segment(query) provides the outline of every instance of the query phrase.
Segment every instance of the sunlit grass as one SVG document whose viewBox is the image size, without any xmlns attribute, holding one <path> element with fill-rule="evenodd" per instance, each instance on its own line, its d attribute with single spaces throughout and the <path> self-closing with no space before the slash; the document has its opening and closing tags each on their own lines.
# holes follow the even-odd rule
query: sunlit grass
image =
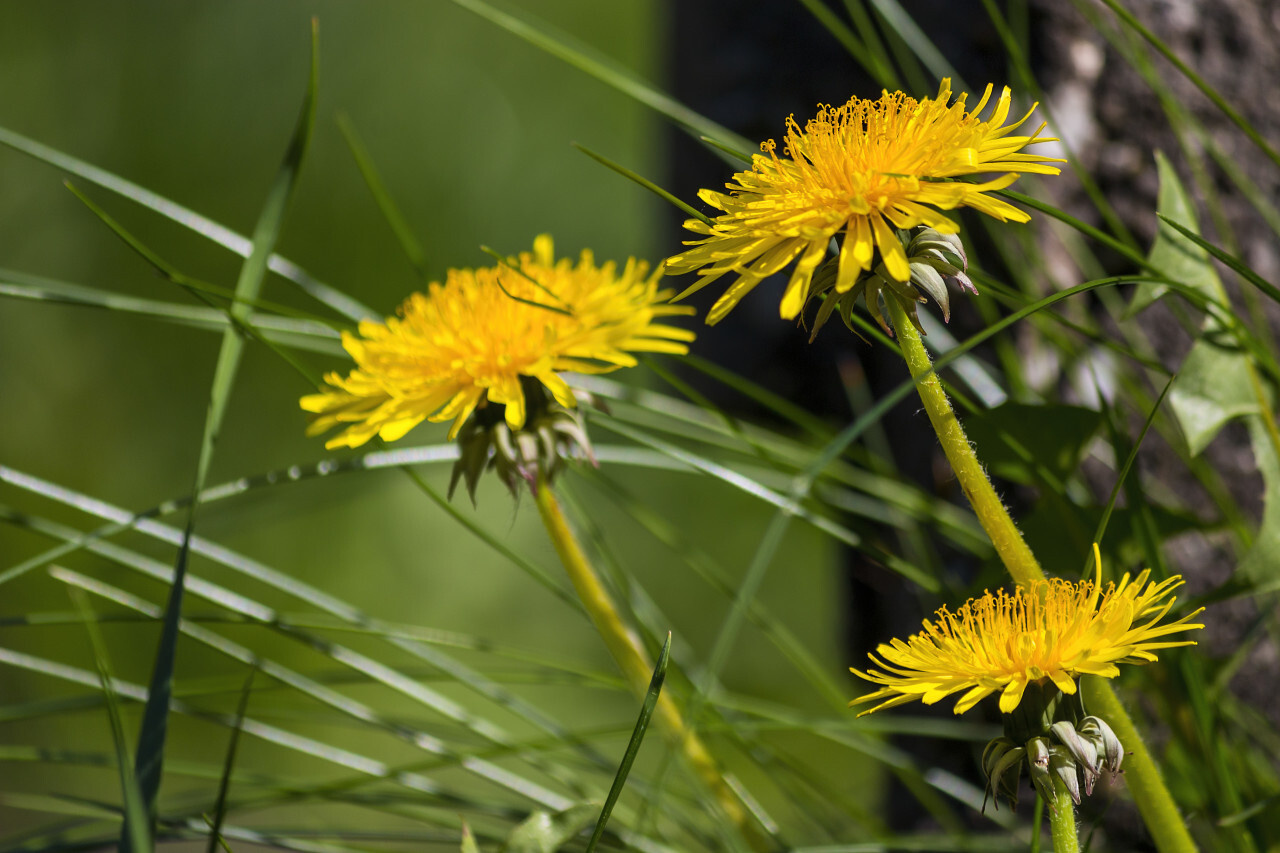
<svg viewBox="0 0 1280 853">
<path fill-rule="evenodd" d="M 58 227 L 0 258 L 0 294 L 9 310 L 6 385 L 22 403 L 3 430 L 23 452 L 0 458 L 4 559 L 0 571 L 0 847 L 41 853 L 121 844 L 131 851 L 179 840 L 304 850 L 465 849 L 464 826 L 480 849 L 801 850 L 811 851 L 1048 849 L 1036 811 L 983 808 L 982 745 L 1001 732 L 993 718 L 898 710 L 857 721 L 845 704 L 865 687 L 846 674 L 870 649 L 848 649 L 847 554 L 884 569 L 877 581 L 923 613 L 1010 582 L 999 554 L 962 495 L 941 495 L 899 472 L 882 418 L 918 390 L 904 368 L 887 394 L 850 382 L 855 418 L 836 424 L 699 355 L 644 357 L 636 380 L 575 376 L 599 465 L 579 461 L 556 485 L 561 504 L 622 620 L 654 661 L 671 633 L 647 707 L 670 701 L 706 745 L 747 817 L 737 821 L 660 730 L 604 648 L 542 530 L 530 495 L 514 500 L 489 477 L 474 498 L 444 498 L 457 450 L 440 429 L 421 428 L 400 443 L 331 455 L 306 438 L 295 401 L 342 360 L 338 331 L 385 311 L 448 267 L 488 263 L 478 243 L 513 250 L 561 222 L 585 221 L 573 239 L 601 239 L 597 257 L 677 254 L 645 227 L 660 204 L 697 217 L 715 212 L 666 192 L 649 146 L 653 112 L 723 155 L 725 180 L 758 144 L 678 103 L 633 68 L 653 37 L 620 59 L 517 8 L 460 0 L 441 19 L 477 35 L 452 47 L 511 128 L 530 98 L 563 116 L 591 110 L 556 89 L 570 80 L 616 119 L 551 131 L 565 147 L 531 197 L 504 159 L 542 151 L 452 148 L 446 171 L 474 171 L 473 198 L 444 198 L 402 182 L 404 141 L 376 113 L 325 100 L 331 26 L 322 11 L 309 76 L 300 17 L 271 162 L 237 177 L 255 191 L 213 215 L 182 203 L 183 151 L 171 151 L 155 179 L 0 117 L 0 166 Z M 1173 797 L 1177 819 L 1139 831 L 1139 844 L 1175 849 L 1270 850 L 1280 843 L 1280 745 L 1269 709 L 1232 685 L 1274 646 L 1280 521 L 1280 433 L 1273 413 L 1280 363 L 1266 316 L 1280 289 L 1248 265 L 1216 210 L 1222 192 L 1240 196 L 1276 231 L 1277 212 L 1173 94 L 1168 74 L 1186 74 L 1246 144 L 1276 155 L 1225 93 L 1211 87 L 1116 2 L 1078 10 L 1152 89 L 1181 145 L 1177 153 L 1147 152 L 1160 183 L 1155 244 L 1142 246 L 1071 150 L 1061 181 L 1077 181 L 1095 210 L 1062 212 L 1026 179 L 1003 198 L 1034 215 L 1023 231 L 969 217 L 972 277 L 982 294 L 951 305 L 985 325 L 960 339 L 924 317 L 934 367 L 986 469 L 1018 498 L 1016 522 L 1044 570 L 1074 580 L 1091 571 L 1095 540 L 1110 572 L 1184 573 L 1191 592 L 1174 617 L 1204 605 L 1210 639 L 1117 680 L 1117 688 Z M 955 69 L 896 2 L 805 2 L 794 13 L 811 14 L 884 86 L 927 96 Z M 1128 780 L 1101 786 L 1079 812 L 1090 849 L 1126 850 L 1120 825 L 1145 772 L 1131 763 Z M 1017 84 L 1046 104 L 1014 9 L 985 3 Z M 359 189 L 363 231 L 328 231 L 317 185 Z M 1194 343 L 1174 371 L 1141 316 L 1160 302 Z M 1213 464 L 1225 428 L 1262 475 L 1262 501 Z M 771 414 L 768 424 L 734 416 L 689 382 L 696 373 Z M 872 347 L 895 347 L 861 305 L 844 320 Z M 544 197 L 561 184 L 576 191 L 537 224 Z M 1050 282 L 1049 257 L 1069 258 L 1079 277 Z M 1063 382 L 1043 382 L 1027 352 L 1052 359 Z M 58 382 L 93 386 L 48 416 L 36 404 L 75 396 Z M 463 241 L 489 223 L 456 223 L 496 209 L 492 235 Z M 499 51 L 512 65 L 491 73 L 470 64 Z M 1225 651 L 1214 623 L 1229 619 L 1240 641 Z M 1159 470 L 1144 470 L 1138 451 L 1159 441 Z M 652 12 L 627 7 L 616 20 L 636 25 Z M 45 262 L 84 240 L 84 258 Z M 333 55 L 350 62 L 351 48 L 335 31 Z M 137 411 L 92 408 L 118 395 Z M 0 219 L 21 236 L 18 213 Z"/>
</svg>

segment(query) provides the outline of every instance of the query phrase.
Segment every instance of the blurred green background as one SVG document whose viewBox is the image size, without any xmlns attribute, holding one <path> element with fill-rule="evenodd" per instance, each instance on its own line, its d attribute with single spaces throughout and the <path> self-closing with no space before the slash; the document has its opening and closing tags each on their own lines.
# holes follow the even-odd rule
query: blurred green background
<svg viewBox="0 0 1280 853">
<path fill-rule="evenodd" d="M 318 278 L 386 314 L 421 282 L 388 228 L 335 124 L 346 114 L 427 253 L 432 278 L 451 266 L 487 264 L 480 244 L 514 254 L 545 230 L 565 255 L 590 246 L 599 258 L 660 257 L 674 249 L 654 239 L 659 201 L 569 147 L 575 140 L 645 175 L 662 176 L 659 119 L 613 90 L 464 10 L 443 2 L 0 3 L 0 126 L 87 161 L 246 234 L 251 231 L 293 126 L 307 79 L 309 18 L 320 19 L 320 90 L 315 133 L 278 251 Z M 196 531 L 385 620 L 472 634 L 563 663 L 607 673 L 613 668 L 588 622 L 432 505 L 401 473 L 383 470 L 274 486 L 202 509 Z M 136 512 L 185 493 L 192 479 L 220 335 L 90 308 L 6 299 L 0 303 L 0 463 Z M 0 145 L 0 267 L 138 297 L 196 304 L 130 250 L 62 186 L 64 173 Z M 248 346 L 209 478 L 216 483 L 327 458 L 320 439 L 307 439 L 297 398 L 310 390 L 302 378 L 265 348 Z M 705 657 L 729 605 L 587 485 L 573 480 L 626 571 L 651 594 L 678 631 L 677 654 Z M 746 568 L 769 507 L 698 476 L 614 468 L 608 472 L 683 529 L 735 576 Z M 760 598 L 835 672 L 840 672 L 839 587 L 833 544 L 795 524 Z M 19 710 L 0 722 L 0 744 L 107 750 L 109 735 L 101 704 L 74 704 L 91 689 L 8 666 L 0 667 L 0 705 Z M 664 4 L 645 0 L 548 0 L 523 7 L 650 80 L 658 78 Z M 159 255 L 189 275 L 231 288 L 241 259 L 195 234 L 103 189 L 73 181 Z M 618 690 L 531 683 L 516 689 L 573 729 L 604 732 L 606 753 L 619 754 L 634 717 L 635 702 Z M 50 817 L 13 792 L 51 790 L 112 800 L 114 770 L 9 763 L 0 826 L 13 833 Z M 338 728 L 307 699 L 270 690 L 255 695 L 252 716 L 396 763 L 422 756 L 385 734 Z M 827 708 L 749 625 L 723 674 L 737 691 L 804 709 Z M 453 504 L 511 548 L 561 578 L 533 508 L 488 485 L 475 511 L 461 495 Z M 221 692 L 191 701 L 223 712 L 232 709 L 245 667 L 186 641 L 179 646 L 178 689 L 211 685 Z M 81 627 L 0 626 L 0 646 L 92 669 L 89 645 Z M 4 585 L 0 617 L 71 609 L 64 586 L 39 569 Z M 158 627 L 126 624 L 103 627 L 119 676 L 145 685 Z M 311 674 L 337 670 L 328 658 L 258 627 L 222 629 L 222 633 Z M 219 763 L 225 747 L 226 728 L 178 717 L 171 758 Z M 81 551 L 62 563 L 159 603 L 165 586 Z M 4 482 L 0 502 L 87 531 L 100 522 Z M 286 611 L 306 607 L 196 556 L 191 571 Z M 53 541 L 9 524 L 0 528 L 0 572 L 48 549 Z M 391 690 L 364 685 L 349 690 L 385 712 L 428 728 L 441 722 Z M 333 772 L 331 767 L 257 744 L 245 747 L 244 765 L 296 773 Z M 855 788 L 844 754 L 813 744 L 814 780 Z M 169 772 L 163 794 L 170 801 L 209 799 L 217 781 Z M 263 297 L 312 311 L 323 311 L 288 282 L 271 276 Z M 118 541 L 171 566 L 174 549 L 138 533 Z M 423 426 L 402 444 L 442 443 L 444 427 Z M 126 732 L 135 737 L 140 706 L 126 702 Z M 448 479 L 445 465 L 425 469 L 438 489 Z M 446 683 L 438 689 L 466 703 L 473 696 Z M 209 611 L 209 604 L 189 594 L 187 612 Z M 308 356 L 317 368 L 341 368 L 339 360 Z M 477 654 L 476 666 L 501 669 L 503 661 Z M 309 820 L 349 820 L 339 812 Z"/>
</svg>

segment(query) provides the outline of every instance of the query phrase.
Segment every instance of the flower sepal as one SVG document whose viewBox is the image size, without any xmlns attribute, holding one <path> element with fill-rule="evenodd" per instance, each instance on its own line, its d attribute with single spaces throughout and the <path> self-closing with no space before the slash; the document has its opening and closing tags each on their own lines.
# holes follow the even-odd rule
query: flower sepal
<svg viewBox="0 0 1280 853">
<path fill-rule="evenodd" d="M 851 318 L 857 299 L 862 298 L 868 312 L 888 335 L 892 335 L 881 298 L 897 298 L 914 325 L 923 333 L 917 314 L 917 304 L 932 300 L 942 309 L 944 322 L 950 322 L 950 288 L 978 293 L 967 273 L 967 256 L 959 235 L 942 233 L 932 227 L 920 226 L 908 231 L 897 231 L 897 237 L 902 243 L 907 257 L 910 274 L 908 282 L 900 282 L 890 274 L 878 251 L 870 269 L 860 273 L 852 287 L 842 294 L 837 289 L 839 258 L 831 258 L 814 272 L 810 293 L 823 301 L 813 321 L 810 342 L 837 309 L 847 328 L 856 332 Z"/>
<path fill-rule="evenodd" d="M 1021 761 L 1025 759 L 1032 784 L 1046 802 L 1054 802 L 1054 779 L 1060 780 L 1077 805 L 1083 796 L 1091 795 L 1099 778 L 1119 773 L 1124 753 L 1122 745 L 1108 724 L 1099 717 L 1086 715 L 1078 687 L 1072 694 L 1063 693 L 1051 682 L 1033 682 L 1028 685 L 1017 708 L 1003 715 L 1005 734 L 987 744 L 981 764 L 987 777 L 986 796 L 998 799 L 1001 794 L 1016 808 L 1018 782 L 1021 776 Z"/>
<path fill-rule="evenodd" d="M 549 484 L 563 468 L 567 459 L 584 458 L 596 465 L 594 452 L 580 412 L 557 404 L 538 383 L 530 380 L 523 383 L 527 409 L 525 425 L 515 430 L 506 422 L 504 406 L 491 404 L 479 409 L 464 425 L 458 435 L 459 457 L 452 470 L 448 493 L 450 500 L 460 480 L 464 483 L 473 503 L 481 474 L 492 469 L 515 498 L 525 485 L 535 490 L 542 484 Z"/>
</svg>

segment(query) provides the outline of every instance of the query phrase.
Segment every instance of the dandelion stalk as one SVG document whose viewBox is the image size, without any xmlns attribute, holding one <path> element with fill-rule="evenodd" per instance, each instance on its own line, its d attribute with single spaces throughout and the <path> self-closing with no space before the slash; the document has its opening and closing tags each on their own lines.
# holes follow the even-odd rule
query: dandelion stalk
<svg viewBox="0 0 1280 853">
<path fill-rule="evenodd" d="M 1079 844 L 1074 805 L 1071 795 L 1064 783 L 1060 780 L 1055 782 L 1055 801 L 1049 804 L 1050 826 L 1054 853 L 1079 853 Z"/>
<path fill-rule="evenodd" d="M 886 302 L 901 351 L 913 378 L 918 379 L 917 390 L 947 458 L 980 523 L 992 541 L 1000 558 L 1016 582 L 1025 586 L 1046 578 L 1043 571 L 994 489 L 964 431 L 936 374 L 932 372 L 932 363 L 917 330 L 908 319 L 906 310 L 896 297 L 886 295 Z"/>
<path fill-rule="evenodd" d="M 1019 585 L 1027 586 L 1045 579 L 1045 574 L 998 496 L 955 414 L 939 380 L 917 329 L 908 320 L 906 310 L 895 297 L 886 298 L 899 346 L 912 377 L 918 380 L 917 390 L 947 458 L 982 527 L 989 536 L 1008 572 Z M 1109 683 L 1096 679 L 1081 679 L 1087 686 L 1092 711 L 1107 720 L 1130 754 L 1126 762 L 1126 781 L 1147 827 L 1160 853 L 1186 853 L 1197 850 L 1151 755 L 1128 714 Z M 1058 832 L 1055 816 L 1054 837 L 1056 845 Z"/>
<path fill-rule="evenodd" d="M 534 491 L 537 505 L 542 521 L 579 597 L 597 630 L 633 692 L 640 696 L 645 694 L 652 674 L 653 664 L 639 639 L 624 622 L 613 601 L 571 530 L 550 484 L 542 483 Z M 726 781 L 718 765 L 694 730 L 688 726 L 680 710 L 666 692 L 658 697 L 654 715 L 669 742 L 681 752 L 696 775 L 712 793 L 721 808 L 755 850 L 764 851 L 771 847 L 736 794 Z"/>
</svg>

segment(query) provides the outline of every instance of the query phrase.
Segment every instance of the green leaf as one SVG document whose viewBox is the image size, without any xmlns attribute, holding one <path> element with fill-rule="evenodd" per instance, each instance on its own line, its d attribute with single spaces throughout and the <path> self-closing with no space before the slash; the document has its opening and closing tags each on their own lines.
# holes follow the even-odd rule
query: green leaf
<svg viewBox="0 0 1280 853">
<path fill-rule="evenodd" d="M 1264 512 L 1260 527 L 1251 549 L 1244 556 L 1237 568 L 1237 575 L 1245 580 L 1261 586 L 1255 592 L 1280 588 L 1280 458 L 1268 433 L 1266 424 L 1260 415 L 1247 419 L 1255 461 L 1264 481 Z"/>
<path fill-rule="evenodd" d="M 1179 371 L 1178 379 L 1170 393 L 1169 405 L 1185 436 L 1192 456 L 1200 454 L 1228 421 L 1234 418 L 1259 412 L 1258 400 L 1250 379 L 1248 357 L 1226 334 L 1213 336 L 1207 334 L 1195 343 Z"/>
<path fill-rule="evenodd" d="M 1041 466 L 1061 482 L 1077 470 L 1087 448 L 1103 423 L 1103 415 L 1098 411 L 1084 407 L 1064 405 L 1035 405 L 1007 402 L 986 412 L 974 412 L 965 418 L 965 425 L 971 439 L 981 451 L 981 458 L 994 475 L 1020 483 L 1033 483 L 1039 479 L 1032 466 Z"/>
<path fill-rule="evenodd" d="M 1206 252 L 1166 222 L 1161 221 L 1151 250 L 1147 259 L 1150 265 L 1164 276 L 1189 286 L 1213 300 L 1222 299 L 1222 287 Z M 1156 160 L 1159 182 L 1157 210 L 1162 217 L 1181 224 L 1195 232 L 1199 230 L 1193 204 L 1172 166 L 1162 152 L 1156 151 Z M 1158 283 L 1138 283 L 1125 317 L 1133 317 L 1170 291 L 1169 285 Z"/>
<path fill-rule="evenodd" d="M 597 813 L 594 804 L 580 804 L 553 815 L 545 811 L 536 811 L 514 828 L 508 837 L 505 847 L 506 853 L 553 853 L 590 823 Z"/>
<path fill-rule="evenodd" d="M 465 820 L 462 823 L 461 853 L 480 853 L 480 849 L 476 841 L 474 834 Z"/>
</svg>

